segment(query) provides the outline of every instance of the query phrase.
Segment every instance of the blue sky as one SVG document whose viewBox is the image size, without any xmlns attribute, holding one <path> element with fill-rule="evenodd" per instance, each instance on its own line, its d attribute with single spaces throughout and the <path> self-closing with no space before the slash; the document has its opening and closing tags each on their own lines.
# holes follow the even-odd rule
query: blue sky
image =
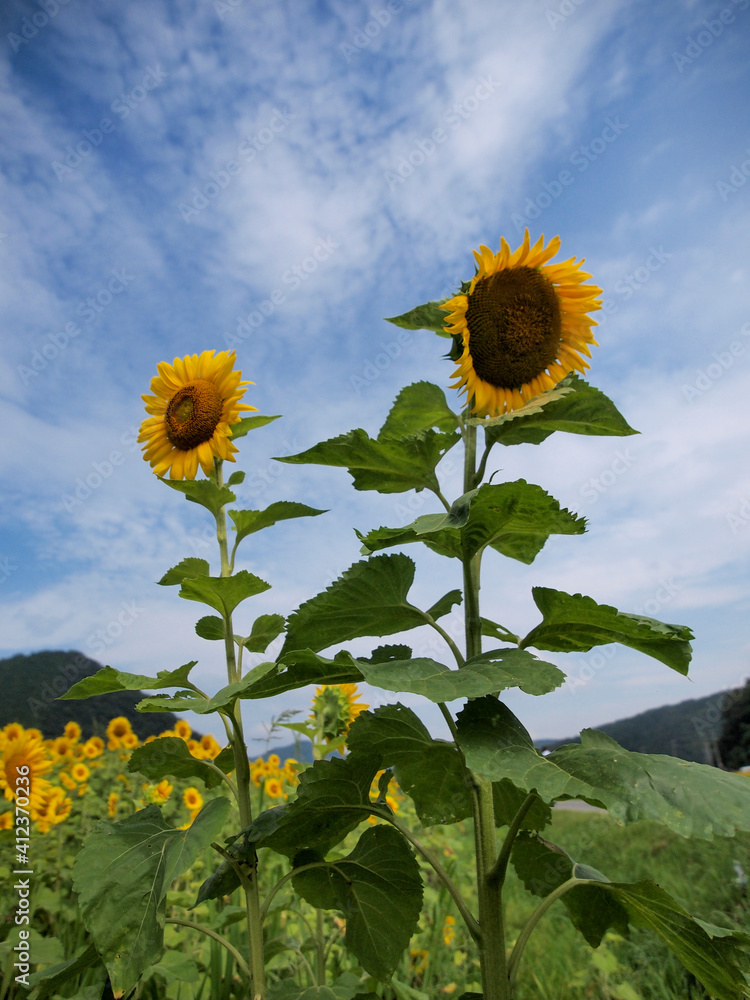
<svg viewBox="0 0 750 1000">
<path fill-rule="evenodd" d="M 425 495 L 356 494 L 345 471 L 273 462 L 358 425 L 375 434 L 401 386 L 425 378 L 447 388 L 446 342 L 425 331 L 404 335 L 381 319 L 450 293 L 473 272 L 472 247 L 520 242 L 523 227 L 562 239 L 561 258 L 583 257 L 605 297 L 589 380 L 609 395 L 640 435 L 624 439 L 562 436 L 492 455 L 504 478 L 534 481 L 591 522 L 583 538 L 553 537 L 532 566 L 486 559 L 483 611 L 523 634 L 538 621 L 530 586 L 551 586 L 695 629 L 692 682 L 638 653 L 613 645 L 578 656 L 548 655 L 570 674 L 570 683 L 542 700 L 514 694 L 509 701 L 535 736 L 562 737 L 636 712 L 739 685 L 748 674 L 750 305 L 747 292 L 750 231 L 749 2 L 662 2 L 386 3 L 131 0 L 128 4 L 6 0 L 0 19 L 3 137 L 0 242 L 3 322 L 0 385 L 2 512 L 0 654 L 73 648 L 122 669 L 148 673 L 195 659 L 204 689 L 222 685 L 220 650 L 192 633 L 200 609 L 154 582 L 186 554 L 214 559 L 200 511 L 157 482 L 135 444 L 145 392 L 159 360 L 232 345 L 258 411 L 285 417 L 244 440 L 238 465 L 248 473 L 238 501 L 249 508 L 288 498 L 331 510 L 318 519 L 281 524 L 245 544 L 241 563 L 274 585 L 246 613 L 291 612 L 361 557 L 354 529 L 403 524 L 433 509 Z M 425 608 L 459 582 L 455 565 L 412 549 L 419 566 L 413 598 Z M 309 702 L 307 691 L 268 703 L 245 703 L 248 731 L 258 738 L 273 713 Z M 457 474 L 446 473 L 445 493 L 461 493 Z M 414 635 L 415 651 L 428 650 L 429 636 Z"/>
</svg>

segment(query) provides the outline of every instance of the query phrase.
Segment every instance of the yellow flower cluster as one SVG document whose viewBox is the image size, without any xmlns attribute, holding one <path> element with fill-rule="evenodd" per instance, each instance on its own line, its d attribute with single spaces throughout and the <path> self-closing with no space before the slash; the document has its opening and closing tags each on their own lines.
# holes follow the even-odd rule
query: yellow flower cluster
<svg viewBox="0 0 750 1000">
<path fill-rule="evenodd" d="M 51 827 L 65 820 L 70 812 L 72 802 L 63 789 L 52 784 L 48 776 L 60 758 L 51 745 L 54 741 L 44 740 L 41 732 L 37 729 L 26 729 L 18 723 L 10 723 L 0 730 L 0 786 L 6 799 L 13 803 L 18 798 L 22 802 L 28 799 L 27 806 L 31 819 L 36 822 L 41 833 L 48 832 Z M 3 813 L 0 829 L 9 829 L 13 826 L 12 811 Z M 76 741 L 69 741 L 66 754 L 72 761 L 72 747 Z"/>
<path fill-rule="evenodd" d="M 157 738 L 170 737 L 177 737 L 183 739 L 192 755 L 198 759 L 213 760 L 220 754 L 221 748 L 215 737 L 210 734 L 205 735 L 199 740 L 193 739 L 192 728 L 185 719 L 179 719 L 172 730 L 166 730 L 159 734 L 159 737 L 149 737 L 144 741 L 148 743 Z"/>
<path fill-rule="evenodd" d="M 264 794 L 271 799 L 287 800 L 288 792 L 284 785 L 292 787 L 297 784 L 297 761 L 292 758 L 287 758 L 282 766 L 279 756 L 275 754 L 270 754 L 267 759 L 258 756 L 251 764 L 251 779 L 255 786 L 263 789 Z"/>
</svg>

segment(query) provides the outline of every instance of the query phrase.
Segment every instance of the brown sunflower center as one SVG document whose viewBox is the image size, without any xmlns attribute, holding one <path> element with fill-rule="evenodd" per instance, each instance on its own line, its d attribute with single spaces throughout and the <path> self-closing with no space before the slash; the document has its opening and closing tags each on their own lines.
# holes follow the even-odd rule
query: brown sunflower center
<svg viewBox="0 0 750 1000">
<path fill-rule="evenodd" d="M 466 321 L 469 333 L 469 348 L 476 376 L 498 388 L 518 388 L 542 373 L 556 358 L 561 338 L 562 325 L 559 301 L 553 285 L 539 270 L 524 266 L 504 270 L 479 281 L 468 298 Z"/>
<path fill-rule="evenodd" d="M 212 382 L 204 379 L 199 379 L 184 386 L 177 391 L 168 405 L 165 418 L 167 437 L 174 447 L 184 451 L 190 450 L 205 442 L 210 441 L 221 419 L 223 410 L 223 400 L 221 394 Z"/>
</svg>

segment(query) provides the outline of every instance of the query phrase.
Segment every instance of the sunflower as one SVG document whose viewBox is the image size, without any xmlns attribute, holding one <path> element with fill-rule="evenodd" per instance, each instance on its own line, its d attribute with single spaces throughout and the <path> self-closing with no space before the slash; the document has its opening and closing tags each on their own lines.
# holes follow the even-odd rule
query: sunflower
<svg viewBox="0 0 750 1000">
<path fill-rule="evenodd" d="M 186 741 L 191 737 L 192 733 L 191 727 L 187 721 L 183 719 L 178 719 L 175 724 L 174 729 L 174 734 Z"/>
<path fill-rule="evenodd" d="M 361 695 L 354 683 L 337 685 L 323 685 L 317 688 L 312 704 L 312 713 L 310 717 L 320 729 L 324 738 L 329 742 L 344 734 L 357 716 L 370 706 L 358 702 Z"/>
<path fill-rule="evenodd" d="M 41 833 L 47 833 L 52 826 L 60 823 L 67 819 L 72 809 L 72 801 L 61 788 L 51 787 L 45 794 L 42 806 L 35 817 Z"/>
<path fill-rule="evenodd" d="M 200 755 L 205 759 L 215 759 L 222 750 L 217 740 L 211 734 L 207 734 L 201 737 L 199 745 Z"/>
<path fill-rule="evenodd" d="M 28 797 L 31 811 L 34 816 L 43 805 L 45 796 L 52 787 L 50 783 L 44 776 L 52 767 L 52 762 L 48 757 L 41 739 L 33 735 L 27 729 L 17 738 L 6 742 L 0 760 L 0 786 L 6 798 L 13 802 L 17 789 L 19 796 Z"/>
<path fill-rule="evenodd" d="M 547 262 L 560 250 L 560 237 L 553 238 L 545 249 L 542 235 L 532 248 L 527 229 L 521 246 L 513 253 L 504 238 L 496 255 L 483 244 L 474 254 L 478 270 L 465 291 L 440 305 L 447 312 L 446 329 L 454 338 L 450 357 L 458 363 L 453 388 L 466 393 L 474 416 L 493 416 L 521 408 L 534 397 L 554 387 L 569 373 L 576 370 L 583 374 L 589 366 L 581 355 L 590 356 L 589 345 L 596 345 L 591 328 L 597 324 L 587 314 L 601 307 L 599 287 L 582 283 L 592 276 L 579 270 L 584 262 L 571 259 L 553 265 Z"/>
<path fill-rule="evenodd" d="M 90 770 L 84 763 L 75 763 L 71 769 L 71 775 L 74 780 L 79 783 L 87 781 L 90 776 Z"/>
<path fill-rule="evenodd" d="M 120 748 L 122 744 L 121 742 L 124 736 L 132 732 L 131 724 L 128 718 L 124 717 L 116 717 L 111 719 L 107 727 L 106 732 L 108 739 L 108 748 L 111 750 Z"/>
<path fill-rule="evenodd" d="M 231 425 L 240 422 L 240 410 L 253 410 L 257 408 L 239 402 L 250 382 L 241 382 L 241 372 L 233 370 L 236 359 L 235 352 L 224 351 L 217 354 L 213 350 L 175 359 L 172 366 L 163 361 L 157 365 L 159 375 L 151 380 L 152 396 L 143 395 L 149 417 L 142 423 L 138 440 L 144 443 L 144 459 L 150 463 L 157 475 L 163 476 L 170 470 L 170 478 L 195 480 L 199 464 L 207 476 L 212 471 L 215 458 L 233 461 L 237 449 L 231 442 Z"/>
<path fill-rule="evenodd" d="M 118 792 L 110 792 L 107 801 L 108 818 L 114 819 L 116 815 L 119 798 Z"/>
<path fill-rule="evenodd" d="M 84 746 L 84 752 L 86 757 L 90 759 L 94 759 L 102 754 L 105 748 L 104 742 L 99 736 L 94 736 L 87 740 Z"/>
<path fill-rule="evenodd" d="M 163 779 L 153 788 L 153 793 L 155 801 L 162 803 L 167 801 L 173 790 L 173 786 L 167 779 Z"/>
<path fill-rule="evenodd" d="M 265 782 L 264 789 L 265 793 L 271 798 L 280 798 L 284 795 L 282 781 L 277 778 L 270 778 Z"/>
<path fill-rule="evenodd" d="M 64 734 L 72 743 L 76 743 L 80 738 L 82 733 L 80 725 L 75 721 L 69 721 L 64 728 Z"/>
<path fill-rule="evenodd" d="M 126 733 L 122 736 L 120 741 L 123 748 L 132 750 L 140 746 L 140 742 L 136 734 L 133 731 Z"/>
<path fill-rule="evenodd" d="M 188 787 L 183 794 L 183 800 L 186 807 L 193 812 L 199 811 L 203 805 L 203 799 L 199 791 L 193 787 Z"/>
</svg>

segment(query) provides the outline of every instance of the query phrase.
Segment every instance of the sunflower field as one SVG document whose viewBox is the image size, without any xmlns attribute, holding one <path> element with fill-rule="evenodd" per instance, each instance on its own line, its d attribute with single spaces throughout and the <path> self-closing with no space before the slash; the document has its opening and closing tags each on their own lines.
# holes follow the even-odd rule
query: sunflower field
<svg viewBox="0 0 750 1000">
<path fill-rule="evenodd" d="M 138 441 L 159 482 L 204 509 L 215 530 L 215 563 L 191 555 L 168 569 L 158 584 L 207 609 L 194 625 L 197 640 L 220 644 L 227 682 L 212 694 L 200 688 L 196 660 L 146 676 L 106 666 L 71 686 L 62 701 L 139 690 L 138 711 L 216 716 L 226 739 L 194 738 L 186 721 L 141 743 L 124 717 L 111 719 L 104 738 L 84 740 L 72 721 L 55 740 L 13 724 L 2 733 L 3 861 L 8 886 L 1 1000 L 7 997 L 298 1000 L 536 1000 L 567 997 L 649 1000 L 695 997 L 740 1000 L 750 992 L 750 938 L 746 917 L 750 784 L 745 777 L 671 757 L 630 752 L 602 732 L 584 728 L 579 740 L 542 754 L 502 696 L 513 688 L 539 698 L 561 687 L 566 673 L 543 656 L 620 643 L 684 677 L 692 660 L 691 628 L 620 610 L 583 594 L 536 586 L 530 594 L 540 620 L 525 634 L 510 627 L 494 593 L 480 595 L 483 560 L 500 556 L 529 566 L 552 535 L 579 536 L 587 522 L 526 479 L 498 482 L 497 454 L 505 447 L 538 444 L 555 432 L 622 437 L 636 433 L 609 398 L 585 381 L 601 291 L 575 258 L 554 264 L 560 240 L 531 242 L 527 229 L 521 247 L 475 250 L 475 274 L 451 298 L 422 304 L 390 321 L 406 329 L 429 329 L 449 342 L 455 382 L 467 405 L 454 411 L 440 386 L 420 381 L 400 391 L 376 439 L 358 427 L 279 461 L 346 468 L 357 491 L 430 493 L 436 509 L 405 525 L 357 531 L 363 557 L 290 614 L 265 613 L 246 623 L 246 601 L 271 589 L 265 578 L 236 564 L 252 535 L 291 518 L 317 519 L 326 512 L 297 501 L 276 501 L 263 509 L 235 507 L 246 477 L 239 469 L 224 477 L 242 438 L 276 419 L 241 401 L 249 389 L 232 352 L 210 350 L 157 364 Z M 314 688 L 309 718 L 280 723 L 312 746 L 311 763 L 248 755 L 243 703 Z M 429 602 L 410 596 L 418 564 L 406 553 L 420 544 L 445 560 L 462 585 L 443 592 L 447 580 L 434 573 Z M 441 462 L 456 447 L 461 454 L 462 492 L 457 497 Z M 568 816 L 558 807 L 582 801 L 590 812 Z M 444 735 L 434 737 L 425 722 L 439 713 Z M 362 684 L 377 692 L 377 708 L 363 704 Z"/>
</svg>

